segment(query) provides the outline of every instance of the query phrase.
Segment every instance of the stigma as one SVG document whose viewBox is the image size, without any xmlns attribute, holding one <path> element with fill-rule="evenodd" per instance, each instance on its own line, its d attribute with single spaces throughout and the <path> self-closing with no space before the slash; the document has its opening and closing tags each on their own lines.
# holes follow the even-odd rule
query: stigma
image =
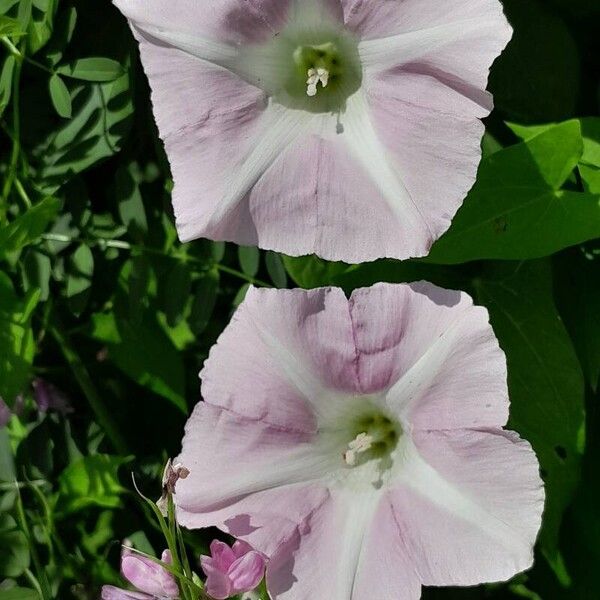
<svg viewBox="0 0 600 600">
<path fill-rule="evenodd" d="M 371 449 L 374 441 L 373 437 L 365 432 L 361 433 L 353 440 L 348 444 L 348 448 L 343 455 L 345 463 L 350 466 L 355 466 L 359 455 Z"/>
<path fill-rule="evenodd" d="M 307 70 L 308 78 L 306 82 L 307 86 L 307 94 L 310 98 L 316 96 L 318 89 L 318 85 L 320 81 L 323 88 L 327 87 L 329 80 L 330 72 L 326 69 L 321 67 L 319 68 L 311 68 Z"/>
</svg>

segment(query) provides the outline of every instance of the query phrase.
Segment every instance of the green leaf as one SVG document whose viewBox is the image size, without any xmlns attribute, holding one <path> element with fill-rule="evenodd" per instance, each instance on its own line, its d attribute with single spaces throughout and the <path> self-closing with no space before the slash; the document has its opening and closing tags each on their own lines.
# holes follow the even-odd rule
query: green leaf
<svg viewBox="0 0 600 600">
<path fill-rule="evenodd" d="M 450 229 L 432 248 L 428 261 L 446 264 L 466 262 L 484 258 L 511 259 L 528 259 L 546 256 L 565 248 L 600 236 L 600 197 L 592 194 L 564 191 L 559 189 L 577 165 L 583 153 L 583 145 L 579 121 L 570 121 L 551 128 L 525 142 L 496 153 L 482 162 L 477 182 L 456 217 Z"/>
<path fill-rule="evenodd" d="M 220 280 L 220 276 L 217 269 L 213 269 L 209 271 L 198 281 L 192 305 L 189 321 L 192 330 L 197 336 L 205 330 L 212 315 L 216 304 Z"/>
<path fill-rule="evenodd" d="M 600 194 L 600 118 L 586 118 L 581 120 L 584 149 L 579 168 L 580 174 L 583 181 L 584 189 L 588 192 L 596 194 Z"/>
<path fill-rule="evenodd" d="M 575 500 L 567 513 L 562 531 L 562 545 L 566 563 L 572 578 L 572 586 L 567 590 L 561 590 L 560 597 L 566 600 L 584 600 L 600 597 L 600 580 L 596 569 L 600 563 L 600 510 L 600 478 L 598 478 L 598 466 L 600 462 L 600 439 L 597 434 L 600 429 L 599 412 L 594 408 L 597 398 L 593 398 L 589 415 L 588 429 L 590 442 L 586 450 L 582 481 Z"/>
<path fill-rule="evenodd" d="M 295 283 L 299 285 L 303 288 L 308 289 L 332 285 L 336 277 L 341 275 L 351 269 L 351 266 L 341 262 L 327 262 L 314 255 L 309 256 L 295 257 L 284 256 L 282 257 L 285 268 Z"/>
<path fill-rule="evenodd" d="M 232 302 L 232 308 L 236 309 L 240 304 L 244 301 L 249 289 L 250 289 L 251 285 L 249 282 L 241 286 Z"/>
<path fill-rule="evenodd" d="M 579 162 L 579 169 L 585 191 L 594 194 L 600 194 L 600 118 L 590 117 L 579 120 L 583 142 L 583 152 Z M 557 125 L 553 123 L 549 124 L 528 126 L 512 123 L 507 123 L 510 129 L 520 138 L 525 141 L 528 141 Z"/>
<path fill-rule="evenodd" d="M 99 454 L 88 456 L 72 464 L 63 471 L 59 477 L 59 493 L 58 510 L 64 515 L 93 506 L 108 508 L 115 508 L 121 506 L 121 495 L 127 490 L 119 484 L 118 471 L 121 465 L 127 463 L 129 459 L 121 457 Z"/>
<path fill-rule="evenodd" d="M 63 65 L 55 69 L 57 73 L 76 79 L 94 82 L 104 82 L 113 81 L 119 78 L 125 73 L 125 69 L 116 61 L 108 58 L 98 57 L 84 58 L 78 59 L 67 65 Z"/>
<path fill-rule="evenodd" d="M 23 288 L 28 292 L 31 290 L 39 290 L 40 296 L 40 301 L 45 301 L 49 298 L 51 270 L 51 262 L 48 256 L 34 250 L 28 252 L 22 263 Z"/>
<path fill-rule="evenodd" d="M 18 37 L 24 35 L 23 29 L 19 20 L 8 17 L 4 15 L 0 15 L 0 36 Z"/>
<path fill-rule="evenodd" d="M 0 395 L 8 405 L 12 406 L 17 395 L 25 390 L 30 378 L 32 362 L 35 352 L 35 344 L 31 324 L 31 317 L 39 299 L 39 290 L 31 290 L 24 299 L 20 299 L 15 293 L 10 278 L 4 273 L 0 271 L 0 347 L 2 351 L 0 355 Z"/>
<path fill-rule="evenodd" d="M 55 109 L 59 115 L 64 118 L 70 118 L 72 115 L 72 105 L 69 90 L 59 75 L 53 74 L 49 80 L 49 90 L 52 102 Z"/>
<path fill-rule="evenodd" d="M 140 323 L 145 306 L 152 273 L 150 263 L 144 255 L 133 257 L 131 263 L 131 271 L 129 275 L 127 284 L 128 288 L 128 300 L 129 310 L 127 314 L 130 320 L 134 323 Z"/>
<path fill-rule="evenodd" d="M 60 201 L 53 197 L 49 197 L 34 206 L 25 213 L 0 230 L 0 259 L 8 253 L 15 252 L 36 241 L 47 228 L 49 224 L 55 217 L 60 207 Z"/>
<path fill-rule="evenodd" d="M 560 309 L 566 325 L 572 338 L 584 372 L 591 388 L 597 391 L 600 376 L 600 256 L 594 253 L 588 253 L 577 247 L 572 252 L 559 255 L 555 262 L 558 281 L 555 287 Z"/>
<path fill-rule="evenodd" d="M 238 246 L 238 257 L 241 268 L 244 273 L 250 277 L 254 277 L 258 272 L 260 261 L 260 253 L 257 247 L 251 246 Z"/>
<path fill-rule="evenodd" d="M 17 19 L 21 26 L 22 32 L 27 30 L 31 20 L 33 3 L 32 0 L 20 0 L 17 13 Z"/>
<path fill-rule="evenodd" d="M 149 312 L 143 315 L 139 323 L 133 324 L 123 319 L 118 319 L 113 313 L 99 313 L 92 316 L 92 337 L 107 344 L 109 359 L 124 373 L 140 385 L 169 400 L 183 412 L 187 412 L 187 404 L 185 400 L 185 373 L 183 357 L 156 321 L 154 315 Z"/>
<path fill-rule="evenodd" d="M 503 7 L 514 30 L 513 39 L 491 69 L 490 86 L 497 108 L 512 119 L 525 123 L 536 123 L 562 120 L 573 116 L 580 84 L 580 60 L 576 44 L 566 24 L 539 0 L 503 0 Z"/>
<path fill-rule="evenodd" d="M 9 589 L 0 590 L 0 600 L 41 600 L 38 592 L 32 589 L 19 587 L 14 587 Z"/>
<path fill-rule="evenodd" d="M 22 532 L 13 518 L 7 514 L 0 514 L 0 546 L 3 550 L 0 553 L 0 577 L 4 578 L 8 577 L 15 578 L 23 574 L 30 564 L 30 558 L 27 538 Z"/>
<path fill-rule="evenodd" d="M 81 244 L 70 258 L 69 273 L 67 279 L 66 294 L 72 311 L 77 315 L 81 314 L 87 304 L 91 290 L 94 267 L 94 259 L 92 251 L 87 245 Z"/>
<path fill-rule="evenodd" d="M 540 461 L 547 494 L 546 507 L 540 541 L 543 552 L 553 567 L 560 565 L 558 538 L 563 512 L 570 502 L 578 482 L 585 434 L 582 373 L 570 340 L 557 312 L 552 295 L 552 278 L 549 261 L 531 261 L 523 263 L 495 263 L 486 267 L 483 277 L 475 282 L 476 299 L 490 310 L 492 326 L 507 357 L 509 390 L 511 401 L 511 418 L 509 426 L 517 431 L 532 444 Z"/>
<path fill-rule="evenodd" d="M 167 322 L 170 327 L 174 327 L 180 322 L 191 295 L 191 274 L 189 266 L 183 262 L 178 261 L 169 272 L 166 281 L 166 288 L 165 292 L 166 298 L 165 313 L 167 318 Z"/>
<path fill-rule="evenodd" d="M 72 179 L 74 174 L 80 173 L 104 159 L 113 155 L 119 151 L 123 139 L 129 130 L 133 108 L 129 86 L 131 82 L 127 74 L 114 81 L 101 84 L 76 86 L 72 90 L 73 117 L 59 129 L 53 132 L 33 150 L 39 165 L 37 176 L 38 185 L 50 195 L 66 181 Z"/>
<path fill-rule="evenodd" d="M 117 170 L 115 184 L 115 191 L 118 204 L 119 215 L 123 223 L 133 235 L 142 236 L 148 232 L 148 224 L 143 201 L 139 186 L 132 173 L 132 164 L 127 168 L 122 167 Z"/>
<path fill-rule="evenodd" d="M 0 117 L 10 102 L 12 91 L 14 69 L 16 64 L 16 60 L 14 56 L 10 55 L 5 60 L 0 73 Z"/>
<path fill-rule="evenodd" d="M 266 254 L 265 261 L 268 273 L 275 286 L 279 288 L 283 288 L 287 287 L 287 275 L 280 255 L 269 250 Z"/>
</svg>

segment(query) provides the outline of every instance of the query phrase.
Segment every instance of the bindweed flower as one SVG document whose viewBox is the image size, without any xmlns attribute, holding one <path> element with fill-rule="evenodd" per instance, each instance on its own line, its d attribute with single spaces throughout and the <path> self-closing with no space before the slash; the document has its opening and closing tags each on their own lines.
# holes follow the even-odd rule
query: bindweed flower
<svg viewBox="0 0 600 600">
<path fill-rule="evenodd" d="M 505 580 L 532 565 L 534 544 L 541 520 L 544 498 L 537 460 L 529 444 L 505 429 L 509 407 L 505 360 L 483 308 L 474 306 L 468 295 L 422 283 L 410 285 L 381 285 L 355 291 L 348 300 L 340 289 L 250 291 L 210 354 L 202 374 L 202 397 L 187 425 L 180 461 L 190 468 L 190 477 L 177 483 L 177 513 L 180 524 L 192 528 L 216 525 L 269 557 L 266 580 L 272 599 L 414 600 L 420 596 L 421 585 L 468 585 Z"/>
<path fill-rule="evenodd" d="M 326 259 L 360 262 L 386 256 L 402 259 L 426 255 L 433 242 L 444 233 L 474 181 L 481 154 L 482 122 L 493 106 L 490 94 L 485 91 L 490 66 L 510 39 L 511 31 L 497 0 L 113 0 L 130 22 L 140 45 L 142 60 L 150 83 L 155 116 L 169 157 L 175 182 L 173 201 L 180 238 L 185 241 L 201 237 L 259 246 L 293 255 L 314 253 Z"/>
<path fill-rule="evenodd" d="M 259 585 L 264 576 L 266 562 L 264 557 L 261 553 L 257 552 L 247 543 L 239 540 L 234 543 L 232 547 L 215 539 L 210 546 L 211 556 L 201 556 L 201 566 L 207 577 L 205 585 L 206 592 L 213 598 L 217 600 L 223 600 L 238 594 L 252 591 Z"/>
<path fill-rule="evenodd" d="M 179 598 L 179 590 L 175 578 L 159 564 L 124 547 L 121 563 L 121 570 L 123 577 L 135 587 L 136 591 L 125 590 L 108 585 L 103 586 L 101 598 L 106 600 L 175 600 Z M 172 560 L 169 550 L 165 550 L 162 555 L 161 561 L 166 564 L 171 564 Z"/>
</svg>

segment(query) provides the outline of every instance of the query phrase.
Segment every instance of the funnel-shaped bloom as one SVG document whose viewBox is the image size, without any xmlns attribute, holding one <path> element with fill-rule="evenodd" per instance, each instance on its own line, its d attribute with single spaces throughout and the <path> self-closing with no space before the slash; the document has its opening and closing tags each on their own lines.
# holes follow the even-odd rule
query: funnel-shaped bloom
<svg viewBox="0 0 600 600">
<path fill-rule="evenodd" d="M 490 66 L 510 39 L 511 31 L 497 0 L 113 0 L 129 20 L 140 45 L 142 61 L 149 78 L 157 123 L 169 157 L 175 182 L 173 199 L 179 234 L 184 241 L 202 237 L 259 246 L 295 255 L 314 253 L 326 259 L 360 262 L 381 257 L 407 258 L 424 255 L 446 229 L 474 181 L 481 153 L 482 118 L 489 114 L 493 101 L 485 90 Z"/>
<path fill-rule="evenodd" d="M 215 540 L 210 544 L 211 556 L 201 556 L 201 566 L 207 577 L 205 587 L 206 592 L 213 598 L 217 600 L 223 600 L 242 593 L 254 590 L 260 583 L 264 576 L 266 560 L 264 556 L 255 550 L 246 542 L 238 540 L 230 547 L 221 541 Z"/>
<path fill-rule="evenodd" d="M 125 547 L 121 561 L 121 570 L 123 577 L 133 585 L 137 591 L 124 590 L 113 586 L 103 586 L 101 599 L 106 600 L 176 600 L 179 596 L 179 590 L 174 576 L 167 571 L 160 565 L 153 561 L 126 548 Z M 166 549 L 161 556 L 162 563 L 169 564 L 173 561 L 170 552 Z"/>
<path fill-rule="evenodd" d="M 467 585 L 504 580 L 529 567 L 543 507 L 543 489 L 535 456 L 529 444 L 503 428 L 509 417 L 505 358 L 490 327 L 486 310 L 475 306 L 467 295 L 426 284 L 382 285 L 355 291 L 349 301 L 339 289 L 304 291 L 251 290 L 213 350 L 202 373 L 204 402 L 199 403 L 188 423 L 180 461 L 190 468 L 190 477 L 177 483 L 178 518 L 183 525 L 194 528 L 216 525 L 268 556 L 267 583 L 273 599 L 413 600 L 419 597 L 421 585 Z"/>
</svg>

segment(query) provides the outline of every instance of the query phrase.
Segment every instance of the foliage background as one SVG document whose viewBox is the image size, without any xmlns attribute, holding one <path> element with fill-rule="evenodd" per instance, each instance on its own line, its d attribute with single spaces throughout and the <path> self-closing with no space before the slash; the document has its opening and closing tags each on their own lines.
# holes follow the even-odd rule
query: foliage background
<svg viewBox="0 0 600 600">
<path fill-rule="evenodd" d="M 549 496 L 534 569 L 509 583 L 468 589 L 425 590 L 424 598 L 448 599 L 600 599 L 600 510 L 598 381 L 600 368 L 600 3 L 596 0 L 504 0 L 505 10 L 515 29 L 515 39 L 493 68 L 490 83 L 498 107 L 488 121 L 479 179 L 450 231 L 425 260 L 349 266 L 202 241 L 182 246 L 177 240 L 170 207 L 171 173 L 152 118 L 148 87 L 132 37 L 122 17 L 107 0 L 0 0 L 0 170 L 2 177 L 0 208 L 0 395 L 15 414 L 0 432 L 0 600 L 97 598 L 101 583 L 118 583 L 119 542 L 128 537 L 147 552 L 161 551 L 160 535 L 132 487 L 130 471 L 146 495 L 158 496 L 162 464 L 178 451 L 186 415 L 199 398 L 197 372 L 250 284 L 281 287 L 339 285 L 347 291 L 379 281 L 403 282 L 423 279 L 468 291 L 490 311 L 494 327 L 508 358 L 512 408 L 511 426 L 533 443 L 541 462 Z M 40 410 L 39 378 L 52 385 L 53 408 Z M 198 556 L 208 538 L 197 532 L 187 536 L 191 556 Z"/>
</svg>

